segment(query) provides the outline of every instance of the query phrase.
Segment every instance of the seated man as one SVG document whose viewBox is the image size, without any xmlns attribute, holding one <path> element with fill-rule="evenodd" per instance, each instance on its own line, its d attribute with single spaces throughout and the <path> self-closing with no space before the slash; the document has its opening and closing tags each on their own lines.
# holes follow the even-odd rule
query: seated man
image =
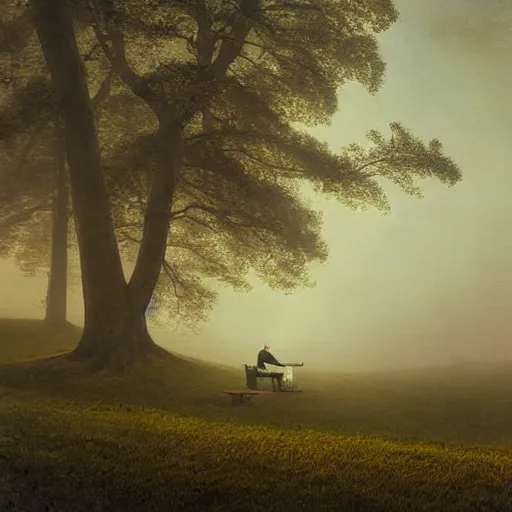
<svg viewBox="0 0 512 512">
<path fill-rule="evenodd" d="M 283 374 L 285 372 L 277 372 L 267 368 L 266 364 L 273 365 L 271 366 L 285 367 L 285 365 L 280 363 L 276 359 L 269 351 L 270 347 L 269 345 L 265 345 L 263 349 L 259 351 L 258 355 L 257 364 L 258 372 L 263 373 L 270 376 L 272 380 L 277 379 L 278 383 L 279 391 L 284 391 L 283 386 L 282 388 Z"/>
</svg>

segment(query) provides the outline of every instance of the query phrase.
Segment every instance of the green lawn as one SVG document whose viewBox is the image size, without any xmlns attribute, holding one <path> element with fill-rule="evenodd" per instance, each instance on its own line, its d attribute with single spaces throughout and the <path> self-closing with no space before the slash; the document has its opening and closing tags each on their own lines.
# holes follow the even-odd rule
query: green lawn
<svg viewBox="0 0 512 512">
<path fill-rule="evenodd" d="M 72 349 L 81 332 L 73 325 L 57 333 L 34 321 L 0 320 L 0 510 L 32 511 L 213 510 L 226 511 L 260 510 L 461 511 L 512 511 L 512 374 L 510 367 L 451 368 L 392 374 L 320 376 L 302 371 L 300 383 L 304 393 L 259 395 L 251 405 L 233 406 L 221 389 L 244 386 L 243 371 L 183 360 L 152 360 L 140 365 L 123 378 L 104 374 L 89 376 L 80 365 L 58 357 L 37 361 Z"/>
</svg>

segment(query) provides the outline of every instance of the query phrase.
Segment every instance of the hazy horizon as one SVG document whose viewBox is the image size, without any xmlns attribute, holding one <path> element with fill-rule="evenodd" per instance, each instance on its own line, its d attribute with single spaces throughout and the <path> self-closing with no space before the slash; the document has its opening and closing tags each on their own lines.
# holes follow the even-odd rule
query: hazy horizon
<svg viewBox="0 0 512 512">
<path fill-rule="evenodd" d="M 312 268 L 317 287 L 286 296 L 258 284 L 251 293 L 242 295 L 223 289 L 210 320 L 197 335 L 176 335 L 165 329 L 154 329 L 155 340 L 167 348 L 188 355 L 232 365 L 254 362 L 258 349 L 267 342 L 275 356 L 282 361 L 302 361 L 310 368 L 346 371 L 416 367 L 469 361 L 512 360 L 509 344 L 512 328 L 506 314 L 512 303 L 512 274 L 508 268 L 512 257 L 512 246 L 506 229 L 512 220 L 512 211 L 505 194 L 512 184 L 507 146 L 512 127 L 512 110 L 508 90 L 512 75 L 512 6 L 498 0 L 441 1 L 402 0 L 395 3 L 401 12 L 401 20 L 380 38 L 382 53 L 389 69 L 382 90 L 372 97 L 356 84 L 340 90 L 339 110 L 330 126 L 311 130 L 335 150 L 353 141 L 361 141 L 368 129 L 386 129 L 390 122 L 399 121 L 424 139 L 439 138 L 448 154 L 463 168 L 463 181 L 451 189 L 435 181 L 423 183 L 424 199 L 417 200 L 388 187 L 392 211 L 387 217 L 375 211 L 353 212 L 340 204 L 313 196 L 315 207 L 324 212 L 324 236 L 331 250 L 328 263 Z M 41 317 L 46 288 L 46 277 L 25 278 L 11 261 L 0 261 L 0 317 Z M 81 323 L 81 288 L 74 284 L 68 295 L 68 318 L 74 323 Z"/>
</svg>

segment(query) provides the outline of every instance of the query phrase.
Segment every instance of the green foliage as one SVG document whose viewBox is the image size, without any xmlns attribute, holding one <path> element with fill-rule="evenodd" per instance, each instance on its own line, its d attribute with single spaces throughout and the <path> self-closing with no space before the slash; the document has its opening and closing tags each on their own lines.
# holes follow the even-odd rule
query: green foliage
<svg viewBox="0 0 512 512">
<path fill-rule="evenodd" d="M 444 154 L 442 144 L 436 138 L 426 143 L 413 135 L 399 123 L 390 123 L 391 135 L 389 139 L 379 132 L 374 130 L 369 132 L 367 137 L 369 144 L 365 147 L 354 143 L 340 153 L 347 168 L 346 178 L 338 183 L 328 183 L 324 191 L 339 197 L 344 203 L 353 208 L 373 206 L 385 212 L 389 211 L 390 207 L 381 185 L 382 178 L 400 187 L 406 194 L 422 198 L 422 192 L 416 180 L 436 179 L 450 186 L 455 185 L 462 177 L 460 169 L 452 159 Z"/>
<path fill-rule="evenodd" d="M 460 179 L 460 171 L 435 143 L 428 147 L 396 123 L 392 125 L 392 140 L 370 133 L 371 148 L 352 146 L 337 156 L 328 147 L 295 127 L 298 122 L 309 125 L 328 122 L 337 109 L 337 90 L 345 83 L 356 80 L 375 93 L 383 81 L 385 66 L 379 54 L 375 34 L 389 28 L 398 15 L 391 1 L 351 2 L 278 0 L 274 2 L 255 2 L 249 14 L 237 2 L 112 2 L 107 13 L 98 2 L 96 16 L 107 40 L 121 30 L 125 36 L 122 46 L 113 44 L 105 51 L 127 85 L 145 101 L 158 116 L 163 104 L 179 111 L 181 102 L 199 102 L 198 96 L 208 97 L 208 108 L 197 108 L 185 128 L 187 147 L 173 203 L 167 262 L 162 273 L 172 283 L 167 298 L 186 297 L 187 281 L 205 297 L 204 306 L 209 305 L 215 296 L 207 293 L 208 278 L 213 278 L 241 290 L 249 289 L 248 274 L 255 273 L 272 288 L 288 291 L 313 284 L 308 274 L 309 262 L 327 259 L 327 247 L 321 237 L 321 216 L 299 196 L 302 182 L 309 181 L 316 189 L 354 208 L 376 207 L 383 211 L 390 209 L 378 175 L 401 186 L 406 193 L 418 193 L 416 178 L 434 177 L 451 184 Z M 137 218 L 146 210 L 145 196 L 150 184 L 149 176 L 157 169 L 158 146 L 155 126 L 153 133 L 141 130 L 142 138 L 128 140 L 104 160 L 108 173 L 126 178 L 117 181 L 141 188 L 145 193 L 115 218 L 127 247 L 141 240 L 142 223 Z M 197 84 L 205 69 L 216 70 L 226 48 L 242 33 L 237 25 L 244 17 L 250 27 L 226 72 Z M 192 273 L 174 271 L 178 268 L 193 269 Z M 144 126 L 152 124 L 144 116 Z M 120 55 L 127 58 L 120 64 Z"/>
<path fill-rule="evenodd" d="M 32 25 L 29 10 L 20 3 L 6 2 L 1 14 L 0 23 L 4 30 L 0 39 L 0 68 L 5 71 L 5 80 L 0 85 L 1 96 L 0 109 L 0 257 L 14 256 L 23 273 L 31 275 L 43 269 L 47 269 L 51 244 L 51 210 L 56 181 L 54 146 L 56 141 L 55 128 L 58 118 L 57 101 L 46 72 L 45 63 Z"/>
<path fill-rule="evenodd" d="M 320 191 L 334 196 L 349 206 L 363 208 L 372 206 L 388 212 L 389 206 L 378 179 L 385 178 L 399 185 L 409 194 L 419 191 L 414 180 L 435 177 L 446 183 L 453 184 L 460 178 L 460 172 L 436 141 L 426 144 L 412 136 L 398 124 L 393 124 L 391 138 L 372 132 L 369 136 L 370 144 L 368 148 L 352 145 L 337 156 L 313 138 L 277 121 L 272 125 L 264 114 L 259 118 L 243 111 L 234 117 L 238 120 L 207 134 L 191 131 L 178 190 L 176 194 L 171 233 L 168 242 L 170 261 L 176 261 L 185 252 L 189 253 L 188 265 L 199 275 L 218 279 L 240 290 L 248 289 L 247 276 L 251 270 L 272 287 L 289 291 L 311 283 L 307 271 L 309 261 L 325 261 L 328 251 L 321 237 L 320 215 L 299 197 L 300 183 L 307 180 Z M 138 167 L 149 171 L 155 164 L 155 137 L 147 136 L 134 145 L 131 141 L 105 164 L 112 174 L 130 169 L 131 177 L 147 175 L 137 171 Z M 126 217 L 117 220 L 128 242 L 140 240 L 142 224 L 135 220 L 145 207 L 142 199 L 142 207 L 135 216 L 126 209 Z M 250 127 L 243 122 L 250 118 Z M 220 109 L 213 114 L 221 115 Z"/>
<path fill-rule="evenodd" d="M 274 2 L 251 2 L 253 12 L 244 11 L 244 3 L 209 0 L 194 3 L 184 2 L 96 2 L 97 19 L 124 32 L 126 36 L 125 54 L 132 69 L 153 86 L 153 95 L 171 102 L 175 105 L 188 96 L 190 89 L 202 87 L 195 78 L 202 69 L 222 54 L 221 48 L 230 45 L 241 18 L 247 18 L 251 28 L 244 40 L 240 53 L 227 72 L 227 77 L 237 77 L 244 86 L 256 83 L 271 94 L 269 100 L 276 111 L 290 120 L 312 123 L 327 123 L 337 108 L 337 89 L 348 81 L 356 80 L 366 86 L 370 92 L 375 92 L 382 82 L 385 66 L 380 56 L 375 34 L 387 29 L 397 19 L 398 14 L 391 0 L 364 2 L 321 0 L 278 0 Z M 151 51 L 156 47 L 160 48 L 158 52 Z"/>
<path fill-rule="evenodd" d="M 21 263 L 36 270 L 47 263 L 41 257 L 50 246 L 51 229 L 50 224 L 51 201 L 54 187 L 54 161 L 48 143 L 51 131 L 38 126 L 27 133 L 23 132 L 11 138 L 7 144 L 0 144 L 0 255 L 19 254 Z M 35 257 L 23 258 L 30 254 Z"/>
<path fill-rule="evenodd" d="M 385 65 L 380 56 L 376 35 L 390 27 L 399 16 L 391 0 L 281 0 L 244 2 L 208 0 L 194 2 L 153 0 L 149 1 L 91 1 L 92 11 L 76 0 L 77 37 L 85 65 L 90 88 L 101 101 L 94 102 L 104 167 L 118 239 L 126 261 L 135 262 L 142 235 L 147 199 L 159 152 L 156 133 L 163 116 L 173 114 L 183 125 L 186 149 L 172 203 L 171 230 L 167 239 L 167 256 L 156 291 L 160 306 L 172 317 L 192 324 L 205 319 L 216 298 L 211 282 L 217 281 L 241 291 L 250 290 L 249 275 L 256 274 L 272 288 L 290 292 L 300 287 L 313 285 L 309 273 L 310 262 L 327 260 L 328 250 L 321 236 L 321 215 L 300 196 L 301 185 L 308 181 L 318 192 L 330 195 L 352 208 L 374 207 L 386 213 L 390 208 L 381 183 L 384 179 L 397 185 L 407 194 L 420 195 L 418 180 L 435 178 L 452 186 L 462 174 L 436 140 L 425 144 L 396 122 L 391 125 L 391 138 L 370 131 L 368 147 L 352 145 L 335 155 L 327 146 L 296 127 L 298 123 L 308 126 L 328 123 L 337 109 L 337 91 L 346 83 L 357 80 L 373 94 L 384 80 Z M 11 95 L 3 129 L 16 136 L 55 113 L 53 96 L 40 72 Z"/>
<path fill-rule="evenodd" d="M 33 28 L 30 19 L 30 13 L 28 8 L 21 6 L 10 0 L 1 0 L 0 5 L 2 16 L 0 20 L 0 53 L 7 53 L 16 54 L 27 45 L 30 37 L 33 33 Z"/>
<path fill-rule="evenodd" d="M 58 105 L 30 19 L 22 18 L 28 24 L 30 37 L 14 50 L 0 52 L 0 62 L 9 69 L 9 79 L 3 90 L 5 100 L 0 107 L 0 257 L 14 257 L 19 268 L 27 275 L 48 271 L 50 259 L 52 228 L 52 203 L 56 190 L 57 174 L 56 164 L 63 156 L 56 154 L 58 140 L 57 135 L 60 120 Z M 94 45 L 81 33 L 80 38 L 84 59 L 87 63 L 87 70 L 95 97 L 101 93 L 101 87 L 107 73 L 103 71 L 105 62 L 94 55 Z M 76 238 L 72 220 L 68 230 L 69 246 L 72 250 L 68 261 L 70 277 L 75 280 L 79 275 L 79 266 Z M 18 17 L 11 19 L 2 12 L 2 20 L 7 27 L 19 23 Z"/>
<path fill-rule="evenodd" d="M 259 18 L 247 40 L 241 58 L 237 59 L 231 70 L 234 76 L 242 75 L 244 84 L 254 83 L 271 94 L 271 105 L 282 116 L 289 120 L 309 124 L 328 123 L 337 109 L 337 90 L 348 81 L 358 81 L 372 92 L 377 91 L 382 82 L 385 66 L 379 54 L 377 41 L 373 33 L 387 29 L 396 19 L 397 14 L 391 2 L 338 2 L 326 1 L 292 1 L 274 2 L 269 7 L 262 6 Z"/>
<path fill-rule="evenodd" d="M 56 180 L 55 129 L 49 118 L 45 123 L 44 112 L 41 112 L 41 118 L 35 118 L 35 123 L 25 130 L 17 133 L 13 130 L 0 146 L 0 257 L 14 256 L 19 267 L 25 274 L 32 275 L 42 270 L 47 270 L 50 259 L 52 228 L 52 203 L 55 192 Z M 70 243 L 75 241 L 71 230 Z"/>
<path fill-rule="evenodd" d="M 0 0 L 0 104 L 3 103 L 5 91 L 13 88 L 19 84 L 20 75 L 26 74 L 26 67 L 23 72 L 22 70 L 27 62 L 21 55 L 26 48 L 34 43 L 33 36 L 34 30 L 31 22 L 29 9 L 18 2 L 14 2 L 10 0 Z M 31 62 L 32 66 L 37 63 Z"/>
<path fill-rule="evenodd" d="M 48 77 L 44 76 L 35 76 L 21 87 L 17 87 L 10 96 L 7 108 L 4 108 L 0 113 L 0 140 L 7 141 L 16 135 L 31 130 L 40 129 L 54 123 L 58 115 L 57 101 L 50 83 Z"/>
</svg>

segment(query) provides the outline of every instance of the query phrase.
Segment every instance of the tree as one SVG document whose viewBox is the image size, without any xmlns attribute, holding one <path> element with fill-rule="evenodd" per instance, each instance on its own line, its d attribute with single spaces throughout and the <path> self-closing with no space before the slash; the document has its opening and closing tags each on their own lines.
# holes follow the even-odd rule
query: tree
<svg viewBox="0 0 512 512">
<path fill-rule="evenodd" d="M 66 154 L 61 120 L 56 98 L 47 75 L 46 66 L 38 44 L 34 44 L 34 31 L 27 8 L 15 7 L 11 3 L 2 13 L 2 26 L 5 37 L 0 42 L 0 57 L 2 65 L 7 71 L 4 87 L 6 99 L 0 113 L 0 133 L 2 137 L 3 171 L 0 181 L 0 195 L 3 199 L 0 214 L 0 228 L 2 235 L 0 249 L 2 254 L 14 256 L 24 272 L 31 275 L 43 268 L 49 268 L 49 277 L 45 321 L 54 324 L 63 324 L 66 320 L 68 248 L 69 200 L 66 165 Z M 93 101 L 101 101 L 102 86 Z M 93 49 L 84 57 L 90 60 Z"/>
<path fill-rule="evenodd" d="M 76 241 L 73 229 L 68 230 L 66 205 L 68 196 L 65 163 L 65 148 L 57 141 L 53 127 L 59 119 L 57 107 L 51 85 L 44 75 L 45 69 L 33 69 L 28 81 L 13 91 L 0 111 L 0 124 L 2 132 L 1 152 L 3 173 L 0 177 L 0 195 L 2 199 L 0 210 L 0 254 L 15 257 L 18 265 L 25 274 L 32 275 L 39 271 L 46 271 L 49 275 L 48 291 L 46 303 L 46 320 L 54 324 L 63 324 L 66 320 L 67 240 L 69 231 L 71 239 L 69 245 L 75 255 Z M 91 56 L 94 50 L 92 43 L 85 54 L 89 81 L 96 91 L 92 99 L 99 128 L 100 142 L 105 154 L 115 151 L 119 140 L 135 140 L 137 134 L 149 130 L 144 124 L 153 122 L 131 94 L 127 94 L 105 66 L 94 76 Z M 177 283 L 160 280 L 157 293 L 160 312 L 166 309 L 169 315 L 175 313 L 191 327 L 204 318 L 215 295 L 198 285 L 197 276 L 185 282 L 180 278 L 181 285 L 186 284 L 178 297 L 172 292 Z M 128 212 L 131 218 L 141 218 L 141 195 L 140 180 L 127 180 L 123 171 L 111 177 L 107 171 L 106 178 L 111 197 L 114 215 L 120 218 Z M 187 257 L 178 269 L 173 269 L 173 274 L 191 275 L 191 269 L 187 270 Z M 33 62 L 40 56 L 29 48 L 24 56 Z M 123 256 L 133 256 L 134 252 L 131 247 L 123 252 Z M 114 92 L 109 96 L 111 85 Z M 60 209 L 51 208 L 60 204 Z"/>
<path fill-rule="evenodd" d="M 74 31 L 72 14 L 69 4 L 64 0 L 51 1 L 35 0 L 31 2 L 34 22 L 43 53 L 48 65 L 55 91 L 59 98 L 64 123 L 71 190 L 80 256 L 85 310 L 85 324 L 81 342 L 75 355 L 85 357 L 94 356 L 97 368 L 106 363 L 121 369 L 133 358 L 147 353 L 155 347 L 147 331 L 144 314 L 149 298 L 143 309 L 126 283 L 115 237 L 105 181 L 101 168 L 100 151 L 88 89 Z"/>
<path fill-rule="evenodd" d="M 0 114 L 0 121 L 3 138 L 0 147 L 4 156 L 2 164 L 3 170 L 0 180 L 0 195 L 3 199 L 0 211 L 1 252 L 5 255 L 15 255 L 19 264 L 27 273 L 32 274 L 47 263 L 44 259 L 45 247 L 51 247 L 51 268 L 46 305 L 46 320 L 53 324 L 63 324 L 66 320 L 68 201 L 67 180 L 62 132 L 50 89 L 36 68 L 34 72 L 35 79 L 28 83 L 16 76 L 18 85 L 11 95 L 11 100 Z M 35 52 L 28 52 L 33 58 Z M 31 58 L 32 66 L 36 59 Z M 15 58 L 22 60 L 19 54 Z M 51 223 L 54 229 L 48 229 Z"/>
<path fill-rule="evenodd" d="M 254 204 L 240 203 L 241 190 L 233 190 L 233 184 L 249 190 L 252 185 L 246 177 L 247 173 L 275 180 L 280 170 L 282 179 L 307 178 L 309 169 L 315 169 L 317 173 L 308 178 L 351 206 L 373 205 L 386 210 L 389 206 L 382 189 L 374 178 L 382 176 L 394 181 L 408 193 L 418 194 L 413 182 L 414 177 L 436 176 L 450 184 L 459 178 L 459 170 L 443 153 L 435 140 L 429 149 L 397 123 L 392 124 L 393 135 L 389 141 L 372 132 L 373 148 L 367 151 L 355 146 L 348 148 L 341 159 L 330 155 L 312 139 L 296 132 L 282 118 L 288 121 L 325 121 L 335 109 L 335 84 L 325 84 L 325 74 L 310 65 L 312 79 L 318 82 L 293 89 L 270 70 L 279 58 L 289 68 L 295 61 L 284 55 L 279 55 L 267 39 L 267 48 L 259 40 L 246 40 L 242 58 L 234 61 L 218 92 L 204 110 L 189 123 L 186 130 L 184 163 L 174 197 L 174 203 L 182 206 L 181 214 L 171 213 L 172 232 L 167 241 L 171 259 L 181 250 L 192 251 L 205 261 L 212 262 L 211 244 L 191 245 L 183 243 L 193 221 L 205 240 L 212 231 L 212 219 L 224 237 L 232 230 L 231 248 L 215 246 L 219 252 L 231 254 L 237 265 L 218 266 L 217 275 L 233 280 L 235 268 L 237 284 L 246 287 L 245 274 L 248 267 L 260 267 L 259 275 L 281 288 L 289 289 L 306 283 L 306 276 L 292 275 L 291 269 L 305 270 L 303 256 L 322 258 L 322 249 L 317 245 L 318 253 L 298 250 L 292 266 L 290 250 L 269 254 L 269 231 L 260 221 L 248 217 L 248 212 L 264 211 L 263 192 L 254 187 L 250 195 Z M 175 82 L 182 84 L 176 76 L 184 70 L 190 73 L 190 66 L 206 66 L 213 58 L 212 48 L 223 40 L 231 12 L 222 11 L 223 4 L 198 2 L 182 11 L 167 11 L 167 26 L 160 16 L 154 24 L 150 12 L 133 11 L 129 6 L 117 16 L 116 23 L 127 31 L 139 30 L 139 38 L 132 36 L 130 40 L 139 42 L 150 33 L 152 44 L 161 34 L 168 41 L 170 33 L 178 41 L 186 41 L 191 60 L 187 61 L 177 44 L 173 53 L 182 55 L 172 63 L 158 63 L 153 70 L 136 58 L 135 50 L 124 44 L 118 29 L 101 16 L 97 24 L 105 30 L 98 38 L 111 45 L 104 50 L 128 85 L 134 85 L 134 78 L 156 88 L 155 97 L 160 91 L 162 103 L 173 97 Z M 357 77 L 372 91 L 377 89 L 382 77 L 383 65 L 375 51 L 375 40 L 356 34 L 347 46 L 359 51 L 360 61 L 352 55 L 352 61 L 343 55 L 344 65 L 327 62 L 328 68 L 341 70 L 340 81 Z M 126 158 L 121 166 L 155 168 L 159 142 L 155 135 L 141 142 L 141 154 L 134 154 L 132 142 L 121 151 Z M 298 107 L 277 119 L 273 104 L 269 109 L 269 98 L 278 95 L 281 102 Z M 325 28 L 325 18 L 313 4 L 306 6 L 301 7 L 318 16 L 315 35 Z M 267 195 L 283 205 L 283 211 L 294 211 L 288 200 L 269 191 Z M 275 216 L 265 219 L 270 227 L 286 226 L 285 232 L 297 233 Z M 326 188 L 325 178 L 344 167 L 343 184 L 338 173 Z M 321 37 L 307 46 L 322 50 L 326 38 Z M 298 74 L 308 64 L 306 56 L 291 72 Z M 281 260 L 280 274 L 275 266 L 270 270 L 268 264 Z M 260 253 L 253 251 L 259 242 L 253 233 L 258 229 Z M 387 20 L 374 21 L 376 27 L 383 27 Z M 258 84 L 256 91 L 246 86 L 252 81 Z M 283 157 L 296 164 L 287 169 Z M 330 102 L 323 97 L 326 90 L 331 93 Z M 253 53 L 255 47 L 260 54 L 256 62 Z M 141 98 L 149 91 L 139 88 Z M 132 57 L 132 66 L 128 66 L 127 55 Z M 180 223 L 188 224 L 184 230 L 178 227 Z M 207 32 L 216 23 L 216 32 Z M 173 26 L 173 18 L 182 20 Z M 239 211 L 242 206 L 248 207 L 246 212 Z M 292 2 L 285 7 L 293 10 Z M 323 112 L 317 105 L 325 105 Z M 267 210 L 275 210 L 274 203 Z M 270 54 L 265 62 L 265 51 Z"/>
<path fill-rule="evenodd" d="M 69 230 L 71 238 L 70 246 L 75 249 L 76 242 L 66 223 L 67 211 L 64 206 L 67 202 L 64 164 L 65 160 L 65 149 L 57 137 L 60 120 L 56 99 L 48 79 L 46 66 L 39 46 L 33 44 L 33 27 L 27 9 L 7 2 L 2 8 L 0 48 L 0 65 L 4 70 L 6 99 L 0 113 L 0 125 L 2 164 L 3 173 L 0 177 L 0 194 L 2 201 L 0 212 L 0 254 L 14 257 L 24 273 L 30 276 L 42 270 L 48 271 L 49 279 L 46 306 L 46 319 L 53 323 L 63 323 L 66 319 L 66 306 L 67 257 L 66 242 Z M 88 83 L 95 93 L 93 99 L 96 117 L 101 122 L 98 107 L 106 102 L 100 113 L 109 120 L 101 134 L 100 141 L 103 149 L 113 146 L 122 137 L 133 136 L 140 124 L 140 116 L 134 124 L 135 98 L 117 85 L 106 60 L 101 58 L 93 33 L 81 30 L 77 36 L 87 71 Z M 189 282 L 186 287 L 186 293 L 180 294 L 178 311 L 190 325 L 203 316 L 203 310 L 210 302 L 203 290 Z M 119 199 L 115 205 L 124 210 L 127 198 L 124 194 L 133 192 L 122 183 L 117 183 L 107 176 L 107 180 Z M 165 286 L 160 283 L 158 302 L 160 306 L 175 306 L 177 300 L 175 294 L 168 294 Z M 118 94 L 113 101 L 108 101 L 112 83 Z"/>
<path fill-rule="evenodd" d="M 46 138 L 49 134 L 43 134 L 35 129 L 29 137 L 28 144 L 35 136 L 43 137 L 42 143 L 34 144 L 30 149 L 26 148 L 27 153 L 38 151 L 35 163 L 25 152 L 10 165 L 11 172 L 6 175 L 0 188 L 6 191 L 7 196 L 1 208 L 5 213 L 0 215 L 1 253 L 5 256 L 14 255 L 19 265 L 27 274 L 32 275 L 42 267 L 50 267 L 45 320 L 54 325 L 63 325 L 66 321 L 66 306 L 69 205 L 65 161 L 65 152 L 62 147 L 63 138 L 58 136 Z M 42 175 L 47 179 L 33 180 L 36 174 Z M 46 147 L 45 142 L 51 144 L 50 148 Z M 48 260 L 44 259 L 45 254 L 49 254 Z"/>
<path fill-rule="evenodd" d="M 82 25 L 91 24 L 107 58 L 126 85 L 149 106 L 158 125 L 156 132 L 141 140 L 145 163 L 140 167 L 151 171 L 145 208 L 140 243 L 133 273 L 127 284 L 123 276 L 92 112 L 74 32 L 71 12 L 64 1 L 31 0 L 36 28 L 62 107 L 81 260 L 86 318 L 84 333 L 73 357 L 93 361 L 95 367 L 122 367 L 156 348 L 147 331 L 144 315 L 162 270 L 173 270 L 164 257 L 168 246 L 173 257 L 181 237 L 204 256 L 212 241 L 204 233 L 215 231 L 213 251 L 225 257 L 234 255 L 243 269 L 250 265 L 278 287 L 290 288 L 304 283 L 308 261 L 325 258 L 328 253 L 319 233 L 319 217 L 302 201 L 296 184 L 308 179 L 319 190 L 352 205 L 373 204 L 385 209 L 388 203 L 376 177 L 387 177 L 409 192 L 415 193 L 414 177 L 436 177 L 450 185 L 461 179 L 457 166 L 443 154 L 439 141 L 424 145 L 398 124 L 392 124 L 393 136 L 388 140 L 376 133 L 369 134 L 374 145 L 368 152 L 354 146 L 339 156 L 331 153 L 328 148 L 295 127 L 298 122 L 310 125 L 327 121 L 336 110 L 336 90 L 348 80 L 358 80 L 374 92 L 382 81 L 384 70 L 374 33 L 388 28 L 398 15 L 391 2 L 335 2 L 331 0 L 218 1 L 128 2 L 92 2 L 93 11 L 75 10 L 75 15 Z M 141 44 L 159 44 L 169 52 L 158 52 L 159 62 L 152 63 L 140 58 Z M 250 246 L 249 257 L 241 249 Z"/>
</svg>

